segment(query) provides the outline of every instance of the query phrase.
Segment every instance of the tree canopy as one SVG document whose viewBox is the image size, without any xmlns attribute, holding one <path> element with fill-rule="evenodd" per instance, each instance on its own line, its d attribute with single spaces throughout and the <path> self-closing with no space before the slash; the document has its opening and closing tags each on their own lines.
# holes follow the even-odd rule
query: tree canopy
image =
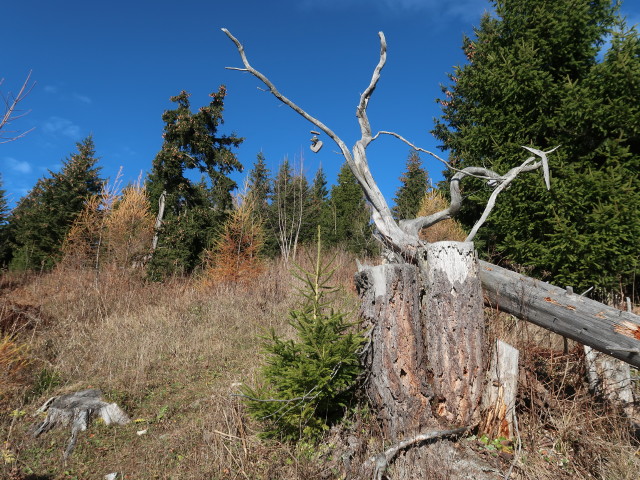
<svg viewBox="0 0 640 480">
<path fill-rule="evenodd" d="M 401 184 L 396 193 L 395 201 L 395 205 L 392 210 L 395 218 L 399 220 L 416 218 L 417 214 L 420 209 L 422 201 L 427 191 L 429 185 L 427 172 L 422 166 L 422 162 L 419 154 L 413 149 L 409 154 L 406 163 L 406 170 L 400 178 Z"/>
<path fill-rule="evenodd" d="M 616 289 L 631 292 L 640 258 L 640 220 L 637 215 L 640 205 L 640 105 L 640 43 L 637 32 L 617 16 L 617 6 L 608 0 L 536 2 L 528 0 L 502 0 L 494 2 L 496 16 L 484 15 L 472 38 L 463 38 L 463 46 L 468 62 L 455 68 L 448 85 L 443 87 L 442 112 L 433 132 L 449 152 L 451 164 L 459 168 L 474 165 L 485 165 L 497 171 L 504 171 L 523 161 L 522 145 L 545 149 L 561 145 L 551 158 L 552 187 L 549 193 L 537 178 L 523 177 L 506 192 L 477 238 L 480 249 L 527 268 L 533 273 L 561 285 L 571 285 L 577 288 L 600 287 L 601 291 Z M 467 199 L 460 218 L 468 226 L 473 224 L 490 193 L 490 187 L 470 180 L 464 192 Z M 598 53 L 612 31 L 610 47 L 602 55 Z"/>
<path fill-rule="evenodd" d="M 49 172 L 50 177 L 41 178 L 30 192 L 20 200 L 10 217 L 12 250 L 11 267 L 18 270 L 31 269 L 50 268 L 56 263 L 64 240 L 76 217 L 83 211 L 85 203 L 90 197 L 100 192 L 103 182 L 99 175 L 100 168 L 96 166 L 97 160 L 93 138 L 90 136 L 76 144 L 78 151 L 63 163 L 62 169 L 58 172 Z"/>
<path fill-rule="evenodd" d="M 211 243 L 218 227 L 224 222 L 226 211 L 232 207 L 231 191 L 236 188 L 236 183 L 227 176 L 234 171 L 242 171 L 242 166 L 231 149 L 240 145 L 243 139 L 234 135 L 219 135 L 218 130 L 223 121 L 224 99 L 226 95 L 226 88 L 222 86 L 210 95 L 212 102 L 192 114 L 190 107 L 189 94 L 184 91 L 170 99 L 176 104 L 176 108 L 164 112 L 162 118 L 165 123 L 162 148 L 154 160 L 147 187 L 153 207 L 157 214 L 159 197 L 165 192 L 165 210 L 157 248 L 153 256 L 151 268 L 156 277 L 178 272 L 191 272 L 200 261 L 200 255 Z M 192 180 L 193 172 L 201 173 L 200 182 Z"/>
</svg>

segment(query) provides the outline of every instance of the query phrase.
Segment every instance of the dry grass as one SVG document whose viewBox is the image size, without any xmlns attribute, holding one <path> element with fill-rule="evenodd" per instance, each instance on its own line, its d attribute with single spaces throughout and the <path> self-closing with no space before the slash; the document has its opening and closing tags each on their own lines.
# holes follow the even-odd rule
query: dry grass
<svg viewBox="0 0 640 480">
<path fill-rule="evenodd" d="M 21 350 L 37 368 L 27 369 L 12 384 L 12 401 L 0 407 L 0 478 L 100 479 L 109 472 L 122 472 L 130 479 L 304 479 L 336 478 L 332 459 L 335 431 L 318 447 L 303 444 L 295 446 L 258 440 L 258 426 L 248 418 L 238 397 L 232 396 L 241 381 L 254 384 L 262 361 L 259 335 L 271 327 L 284 336 L 293 334 L 287 316 L 297 299 L 291 267 L 279 262 L 270 262 L 255 282 L 245 285 L 217 284 L 203 290 L 200 281 L 178 278 L 160 284 L 144 282 L 135 272 L 112 269 L 101 271 L 62 268 L 45 275 L 0 280 L 3 301 L 46 320 L 15 332 L 12 343 L 29 346 Z M 507 317 L 494 315 L 489 318 L 490 332 L 521 348 L 524 372 L 518 406 L 523 452 L 515 467 L 513 478 L 531 479 L 560 478 L 636 479 L 640 461 L 637 449 L 619 413 L 593 400 L 586 389 L 580 351 L 562 354 L 562 339 Z M 28 429 L 37 420 L 30 416 L 43 401 L 51 395 L 90 387 L 101 388 L 108 398 L 119 403 L 136 421 L 123 427 L 107 427 L 97 423 L 79 437 L 77 448 L 66 466 L 60 460 L 69 432 L 52 432 L 33 440 Z M 381 449 L 384 440 L 371 417 L 355 412 L 342 434 L 347 444 L 354 435 L 365 439 L 355 461 Z M 345 288 L 337 308 L 355 312 L 358 303 L 353 290 L 354 257 L 337 252 L 335 280 Z M 303 254 L 297 259 L 303 268 L 312 266 Z M 474 448 L 482 452 L 483 447 L 466 440 Z"/>
<path fill-rule="evenodd" d="M 460 223 L 454 219 L 447 219 L 436 224 L 420 232 L 420 238 L 429 242 L 448 241 L 464 241 L 467 235 Z M 439 190 L 431 189 L 425 196 L 418 212 L 417 216 L 428 216 L 448 208 L 449 203 Z"/>
</svg>

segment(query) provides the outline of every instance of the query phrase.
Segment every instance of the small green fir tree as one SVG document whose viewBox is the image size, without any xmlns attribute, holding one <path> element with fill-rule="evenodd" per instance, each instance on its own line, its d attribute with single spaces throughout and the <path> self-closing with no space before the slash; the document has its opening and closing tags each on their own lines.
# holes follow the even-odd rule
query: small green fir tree
<svg viewBox="0 0 640 480">
<path fill-rule="evenodd" d="M 265 429 L 263 435 L 293 441 L 303 438 L 314 439 L 342 416 L 353 395 L 353 387 L 360 372 L 359 351 L 364 342 L 364 336 L 353 332 L 353 324 L 348 322 L 344 313 L 333 311 L 331 297 L 338 289 L 329 285 L 334 272 L 331 268 L 333 258 L 324 264 L 319 229 L 314 271 L 310 272 L 300 269 L 300 279 L 305 283 L 301 292 L 303 299 L 300 308 L 290 312 L 290 324 L 297 330 L 298 340 L 283 340 L 273 330 L 265 337 L 264 350 L 268 355 L 268 361 L 261 371 L 266 384 L 256 389 L 245 386 L 243 390 L 249 412 L 255 418 L 264 422 Z"/>
</svg>

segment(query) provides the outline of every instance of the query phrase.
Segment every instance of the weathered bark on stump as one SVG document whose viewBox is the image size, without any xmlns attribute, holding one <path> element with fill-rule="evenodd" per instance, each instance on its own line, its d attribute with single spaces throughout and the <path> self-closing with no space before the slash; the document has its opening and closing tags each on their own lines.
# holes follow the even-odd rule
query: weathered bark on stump
<svg viewBox="0 0 640 480">
<path fill-rule="evenodd" d="M 455 426 L 465 426 L 479 422 L 479 410 L 485 377 L 484 348 L 484 320 L 483 297 L 478 271 L 477 256 L 472 242 L 438 242 L 428 245 L 426 252 L 426 264 L 421 262 L 421 270 L 426 273 L 426 293 L 423 304 L 423 310 L 426 317 L 426 348 L 430 373 L 433 377 L 433 390 L 436 397 L 436 414 Z"/>
<path fill-rule="evenodd" d="M 366 389 L 374 410 L 382 422 L 385 435 L 390 442 L 397 443 L 430 430 L 472 425 L 479 421 L 480 405 L 485 378 L 484 331 L 483 301 L 475 252 L 472 243 L 440 242 L 429 245 L 419 253 L 419 265 L 391 264 L 363 268 L 356 276 L 356 284 L 362 300 L 361 315 L 367 327 L 371 328 L 371 341 L 365 362 L 369 377 Z M 460 456 L 449 442 L 438 441 L 435 445 L 415 445 L 395 458 L 391 466 L 394 479 L 423 479 L 438 461 L 434 459 L 444 452 L 452 459 Z M 469 472 L 474 471 L 472 478 L 495 478 L 481 473 L 484 467 L 474 460 L 463 456 L 454 470 L 452 462 L 449 478 L 469 478 Z"/>
<path fill-rule="evenodd" d="M 479 408 L 484 380 L 484 324 L 482 295 L 475 252 L 471 243 L 450 242 L 431 243 L 421 254 L 419 267 L 406 264 L 389 264 L 363 269 L 357 276 L 357 285 L 362 301 L 361 315 L 372 329 L 372 339 L 365 366 L 371 374 L 366 388 L 370 398 L 383 423 L 386 435 L 394 442 L 441 424 L 448 426 L 466 426 L 479 420 Z"/>
<path fill-rule="evenodd" d="M 398 441 L 407 435 L 417 434 L 432 424 L 432 418 L 430 400 L 433 395 L 427 380 L 428 375 L 423 334 L 423 318 L 420 312 L 422 287 L 418 267 L 408 264 L 387 264 L 374 267 L 366 267 L 356 275 L 356 284 L 362 300 L 361 315 L 371 330 L 371 341 L 365 362 L 369 377 L 367 384 L 367 393 L 381 420 L 386 434 L 391 441 Z"/>
</svg>

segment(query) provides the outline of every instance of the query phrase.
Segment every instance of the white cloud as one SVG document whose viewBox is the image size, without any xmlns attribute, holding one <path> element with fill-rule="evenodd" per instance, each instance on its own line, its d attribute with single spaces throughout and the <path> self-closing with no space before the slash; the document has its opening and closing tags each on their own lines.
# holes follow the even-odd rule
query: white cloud
<svg viewBox="0 0 640 480">
<path fill-rule="evenodd" d="M 485 0 L 367 0 L 300 0 L 299 4 L 302 8 L 310 10 L 321 9 L 329 9 L 336 10 L 356 7 L 361 8 L 374 8 L 385 13 L 392 12 L 398 13 L 427 12 L 444 19 L 451 18 L 457 18 L 467 21 L 477 21 L 484 10 L 488 9 L 492 6 Z"/>
<path fill-rule="evenodd" d="M 14 158 L 10 157 L 5 157 L 4 162 L 7 167 L 13 171 L 23 174 L 27 174 L 31 173 L 33 169 L 31 165 L 25 161 L 20 161 Z"/>
<path fill-rule="evenodd" d="M 42 89 L 47 93 L 54 94 L 58 92 L 58 88 L 55 86 L 51 85 L 47 85 Z"/>
<path fill-rule="evenodd" d="M 69 120 L 59 117 L 53 116 L 48 119 L 43 126 L 43 132 L 53 135 L 63 135 L 75 140 L 80 137 L 80 127 Z"/>
<path fill-rule="evenodd" d="M 76 93 L 74 93 L 73 96 L 73 98 L 81 102 L 86 104 L 90 104 L 92 103 L 92 99 L 89 97 L 88 96 Z"/>
</svg>

